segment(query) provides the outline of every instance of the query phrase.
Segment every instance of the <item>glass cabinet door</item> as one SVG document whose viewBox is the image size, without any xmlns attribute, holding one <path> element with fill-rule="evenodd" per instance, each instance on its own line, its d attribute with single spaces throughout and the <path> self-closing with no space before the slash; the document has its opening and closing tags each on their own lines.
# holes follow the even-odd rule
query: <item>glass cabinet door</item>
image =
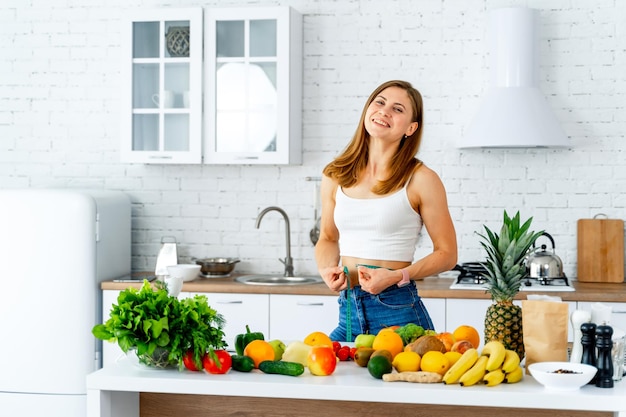
<svg viewBox="0 0 626 417">
<path fill-rule="evenodd" d="M 124 162 L 201 163 L 202 66 L 202 8 L 192 9 L 167 9 L 152 11 L 143 11 L 131 18 L 127 43 L 129 63 L 126 69 L 125 95 L 127 99 L 124 114 L 121 155 Z"/>
<path fill-rule="evenodd" d="M 205 101 L 207 109 L 205 115 L 205 162 L 228 164 L 301 164 L 301 133 L 302 35 L 301 16 L 290 7 L 251 7 L 245 8 L 211 9 L 205 14 Z"/>
</svg>

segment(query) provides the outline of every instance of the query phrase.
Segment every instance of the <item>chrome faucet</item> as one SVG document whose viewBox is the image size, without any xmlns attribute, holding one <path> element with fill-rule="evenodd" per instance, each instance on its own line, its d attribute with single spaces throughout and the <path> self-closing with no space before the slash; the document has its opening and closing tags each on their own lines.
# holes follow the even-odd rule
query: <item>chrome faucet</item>
<svg viewBox="0 0 626 417">
<path fill-rule="evenodd" d="M 286 252 L 286 257 L 284 260 L 279 258 L 280 262 L 284 264 L 285 268 L 284 277 L 294 277 L 293 260 L 291 256 L 290 243 L 290 222 L 288 216 L 284 210 L 278 207 L 274 206 L 270 206 L 261 211 L 258 216 L 256 220 L 256 228 L 258 229 L 260 225 L 261 221 L 265 214 L 271 211 L 276 211 L 280 213 L 283 217 L 285 221 Z"/>
</svg>

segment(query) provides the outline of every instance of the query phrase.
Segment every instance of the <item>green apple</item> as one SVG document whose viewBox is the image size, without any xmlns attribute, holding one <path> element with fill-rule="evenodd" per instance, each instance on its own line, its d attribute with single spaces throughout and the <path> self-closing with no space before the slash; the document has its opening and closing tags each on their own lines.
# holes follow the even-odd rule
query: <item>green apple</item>
<svg viewBox="0 0 626 417">
<path fill-rule="evenodd" d="M 274 351 L 275 356 L 275 360 L 278 361 L 282 359 L 286 346 L 281 340 L 272 340 L 268 342 L 272 347 Z"/>
<path fill-rule="evenodd" d="M 355 339 L 355 346 L 356 348 L 363 347 L 367 347 L 371 348 L 373 344 L 375 337 L 375 335 L 371 334 L 359 334 Z"/>
</svg>

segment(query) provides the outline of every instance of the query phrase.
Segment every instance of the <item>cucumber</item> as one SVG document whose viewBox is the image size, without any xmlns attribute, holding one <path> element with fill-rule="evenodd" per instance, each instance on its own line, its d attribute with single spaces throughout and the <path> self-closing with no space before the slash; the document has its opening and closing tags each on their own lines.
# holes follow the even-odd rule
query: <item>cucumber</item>
<svg viewBox="0 0 626 417">
<path fill-rule="evenodd" d="M 277 374 L 291 376 L 298 376 L 304 373 L 304 366 L 301 364 L 296 362 L 280 361 L 273 361 L 267 360 L 263 361 L 259 364 L 259 368 L 262 372 L 270 374 Z"/>
<path fill-rule="evenodd" d="M 232 360 L 232 369 L 241 372 L 250 372 L 254 367 L 254 362 L 252 358 L 248 356 L 242 355 L 235 355 L 237 354 L 231 356 Z"/>
</svg>

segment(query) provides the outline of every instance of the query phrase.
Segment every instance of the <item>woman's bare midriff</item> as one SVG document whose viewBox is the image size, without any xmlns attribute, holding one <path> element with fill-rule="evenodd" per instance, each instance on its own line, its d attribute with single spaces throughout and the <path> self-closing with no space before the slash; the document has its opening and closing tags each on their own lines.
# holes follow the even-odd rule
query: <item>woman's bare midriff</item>
<svg viewBox="0 0 626 417">
<path fill-rule="evenodd" d="M 395 261 L 375 260 L 351 257 L 342 257 L 342 265 L 347 266 L 350 274 L 351 286 L 359 285 L 358 278 L 357 268 L 357 264 L 373 266 L 385 268 L 393 270 L 401 269 L 410 265 L 410 262 L 399 261 Z"/>
</svg>

